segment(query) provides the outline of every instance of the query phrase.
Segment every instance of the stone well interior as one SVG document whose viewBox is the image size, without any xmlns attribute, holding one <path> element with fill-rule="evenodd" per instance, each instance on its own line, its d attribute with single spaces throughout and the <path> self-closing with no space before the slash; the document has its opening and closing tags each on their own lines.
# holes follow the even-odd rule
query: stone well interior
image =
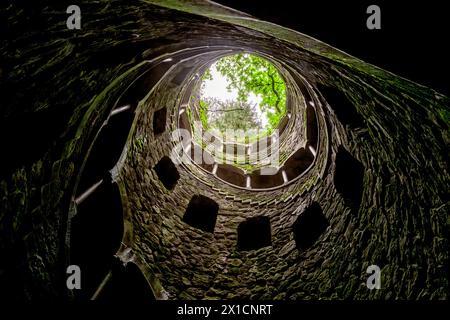
<svg viewBox="0 0 450 320">
<path fill-rule="evenodd" d="M 29 299 L 33 297 L 112 300 L 217 299 L 448 299 L 449 235 L 449 122 L 449 97 L 362 61 L 324 43 L 297 32 L 208 1 L 79 1 L 85 13 L 83 27 L 77 34 L 60 26 L 67 15 L 46 6 L 35 19 L 44 17 L 49 24 L 37 24 L 36 31 L 24 33 L 4 49 L 11 55 L 20 51 L 19 68 L 5 68 L 2 74 L 12 89 L 18 82 L 27 87 L 28 94 L 13 93 L 2 111 L 5 128 L 12 128 L 17 120 L 34 114 L 45 123 L 46 112 L 56 119 L 30 148 L 27 162 L 8 161 L 0 176 L 0 253 L 11 258 L 0 261 L 0 295 Z M 250 171 L 236 165 L 218 163 L 217 158 L 195 141 L 185 141 L 173 132 L 181 128 L 198 135 L 187 115 L 198 107 L 190 99 L 202 73 L 216 58 L 238 52 L 251 52 L 265 57 L 275 64 L 286 80 L 288 115 L 279 124 L 279 138 L 266 137 L 268 151 Z M 66 289 L 67 265 L 79 265 L 83 275 L 81 291 Z M 379 265 L 383 276 L 383 290 L 368 290 L 366 269 L 371 265 Z M 244 163 L 259 157 L 259 145 L 233 145 L 228 150 L 244 149 Z M 279 145 L 279 165 L 274 167 L 267 164 L 272 144 Z M 12 136 L 8 146 L 20 147 L 21 138 Z M 9 29 L 21 33 L 18 25 L 10 21 Z M 204 161 L 197 163 L 194 158 L 199 154 Z"/>
</svg>

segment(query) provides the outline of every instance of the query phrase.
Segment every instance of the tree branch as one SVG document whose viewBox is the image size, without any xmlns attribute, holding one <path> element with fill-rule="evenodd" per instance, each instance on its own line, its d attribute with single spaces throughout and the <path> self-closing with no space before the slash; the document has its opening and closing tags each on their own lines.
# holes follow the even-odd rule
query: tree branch
<svg viewBox="0 0 450 320">
<path fill-rule="evenodd" d="M 275 106 L 275 110 L 276 109 L 278 113 L 281 113 L 281 111 L 279 107 L 280 99 L 281 101 L 280 96 L 275 87 L 275 80 L 272 73 L 269 72 L 268 75 L 270 78 L 272 83 L 271 84 L 272 90 L 276 96 L 277 98 Z"/>
<path fill-rule="evenodd" d="M 214 112 L 212 113 L 219 112 L 223 112 L 238 111 L 244 111 L 244 109 L 242 108 L 237 108 L 233 109 L 223 109 L 209 110 L 209 112 Z"/>
</svg>

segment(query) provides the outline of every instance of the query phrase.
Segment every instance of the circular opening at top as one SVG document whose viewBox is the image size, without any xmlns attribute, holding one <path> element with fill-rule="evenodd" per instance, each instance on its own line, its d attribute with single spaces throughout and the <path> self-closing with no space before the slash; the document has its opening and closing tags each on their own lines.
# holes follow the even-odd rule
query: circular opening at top
<svg viewBox="0 0 450 320">
<path fill-rule="evenodd" d="M 200 88 L 199 111 L 200 120 L 204 129 L 219 137 L 224 141 L 235 143 L 250 143 L 273 133 L 286 113 L 286 87 L 284 79 L 273 64 L 267 60 L 257 55 L 246 53 L 241 53 L 223 57 L 214 62 L 202 75 Z"/>
</svg>

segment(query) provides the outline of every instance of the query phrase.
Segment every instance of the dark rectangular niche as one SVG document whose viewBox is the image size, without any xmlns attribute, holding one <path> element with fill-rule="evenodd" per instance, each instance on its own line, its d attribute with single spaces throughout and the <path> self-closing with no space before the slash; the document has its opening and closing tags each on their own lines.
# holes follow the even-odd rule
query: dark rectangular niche
<svg viewBox="0 0 450 320">
<path fill-rule="evenodd" d="M 256 189 L 269 188 L 279 186 L 283 184 L 284 183 L 282 174 L 281 170 L 277 171 L 275 167 L 274 170 L 273 174 L 261 174 L 261 170 L 257 170 L 251 173 L 250 178 L 251 176 L 251 187 Z"/>
<path fill-rule="evenodd" d="M 289 180 L 291 180 L 295 178 L 307 170 L 314 160 L 314 157 L 310 150 L 305 149 L 303 148 L 298 149 L 293 155 L 291 155 L 285 163 L 283 167 Z"/>
<path fill-rule="evenodd" d="M 258 217 L 251 218 L 241 223 L 238 227 L 238 250 L 242 251 L 253 250 L 269 246 L 271 246 L 271 230 L 270 219 L 267 217 L 262 216 Z"/>
<path fill-rule="evenodd" d="M 326 230 L 329 225 L 327 218 L 323 214 L 322 209 L 318 203 L 314 202 L 299 216 L 293 226 L 294 238 L 296 242 L 297 248 L 300 250 L 304 250 L 308 248 L 314 244 L 318 239 L 322 233 Z"/>
<path fill-rule="evenodd" d="M 82 202 L 77 207 L 77 214 L 71 219 L 70 250 L 70 254 L 71 264 L 78 265 L 82 271 L 81 290 L 76 290 L 75 294 L 77 298 L 84 299 L 89 298 L 94 294 L 95 290 L 104 278 L 110 268 L 113 255 L 116 253 L 120 246 L 124 231 L 123 218 L 123 210 L 122 203 L 118 186 L 114 183 L 104 182 L 91 194 Z"/>
<path fill-rule="evenodd" d="M 353 103 L 348 99 L 346 94 L 335 87 L 326 86 L 320 83 L 317 85 L 321 94 L 322 94 L 329 105 L 335 113 L 338 119 L 344 126 L 347 125 L 353 128 L 362 127 L 364 123 L 363 119 L 356 109 Z"/>
<path fill-rule="evenodd" d="M 310 144 L 314 146 L 317 144 L 318 133 L 318 129 L 316 117 L 315 110 L 311 105 L 308 105 L 306 109 L 307 130 L 307 139 Z"/>
<path fill-rule="evenodd" d="M 191 198 L 185 213 L 183 217 L 183 221 L 193 227 L 202 230 L 206 232 L 214 233 L 215 226 L 218 212 L 219 208 L 218 204 L 213 200 L 209 198 L 202 195 L 196 195 Z"/>
<path fill-rule="evenodd" d="M 217 170 L 216 175 L 220 178 L 228 182 L 238 186 L 245 187 L 246 185 L 246 180 L 245 176 L 244 171 L 238 168 L 228 164 L 219 164 Z"/>
<path fill-rule="evenodd" d="M 362 163 L 353 157 L 343 146 L 339 146 L 335 162 L 336 167 L 334 177 L 334 184 L 338 193 L 342 195 L 346 204 L 351 207 L 358 208 L 360 205 L 363 189 L 364 167 Z"/>
<path fill-rule="evenodd" d="M 167 112 L 167 108 L 163 108 L 158 110 L 154 112 L 153 119 L 153 129 L 154 135 L 158 135 L 163 133 L 165 131 L 166 121 Z"/>
<path fill-rule="evenodd" d="M 180 176 L 176 167 L 169 157 L 165 156 L 155 165 L 154 169 L 159 179 L 162 183 L 166 189 L 171 190 L 175 187 L 176 184 L 180 177 Z"/>
</svg>

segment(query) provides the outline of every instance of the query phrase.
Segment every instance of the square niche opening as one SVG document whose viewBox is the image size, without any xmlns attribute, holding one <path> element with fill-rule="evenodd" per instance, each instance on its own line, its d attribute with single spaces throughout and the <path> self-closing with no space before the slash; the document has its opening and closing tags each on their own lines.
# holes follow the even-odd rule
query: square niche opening
<svg viewBox="0 0 450 320">
<path fill-rule="evenodd" d="M 159 179 L 167 190 L 172 190 L 175 186 L 180 177 L 179 173 L 174 164 L 170 158 L 165 156 L 155 165 L 154 169 Z"/>
<path fill-rule="evenodd" d="M 312 246 L 318 239 L 322 233 L 326 230 L 329 225 L 327 218 L 323 214 L 322 209 L 318 203 L 314 202 L 299 216 L 293 226 L 294 237 L 296 242 L 297 248 L 300 250 L 304 250 Z"/>
<path fill-rule="evenodd" d="M 351 207 L 359 207 L 361 202 L 363 190 L 364 168 L 363 164 L 352 156 L 343 146 L 339 146 L 336 156 L 335 165 L 336 163 L 334 178 L 334 184 L 338 193 L 339 193 L 343 196 L 345 203 Z"/>
<path fill-rule="evenodd" d="M 167 108 L 163 108 L 158 110 L 154 112 L 153 119 L 153 130 L 155 135 L 157 135 L 162 134 L 165 130 L 166 124 Z"/>
<path fill-rule="evenodd" d="M 217 203 L 213 200 L 209 198 L 202 195 L 196 195 L 191 198 L 185 213 L 183 217 L 183 221 L 193 227 L 202 230 L 206 232 L 214 233 L 219 207 Z"/>
<path fill-rule="evenodd" d="M 259 249 L 264 247 L 271 246 L 271 230 L 270 219 L 267 217 L 261 216 L 257 217 L 251 218 L 241 223 L 238 227 L 238 250 L 242 251 L 255 250 Z"/>
</svg>

